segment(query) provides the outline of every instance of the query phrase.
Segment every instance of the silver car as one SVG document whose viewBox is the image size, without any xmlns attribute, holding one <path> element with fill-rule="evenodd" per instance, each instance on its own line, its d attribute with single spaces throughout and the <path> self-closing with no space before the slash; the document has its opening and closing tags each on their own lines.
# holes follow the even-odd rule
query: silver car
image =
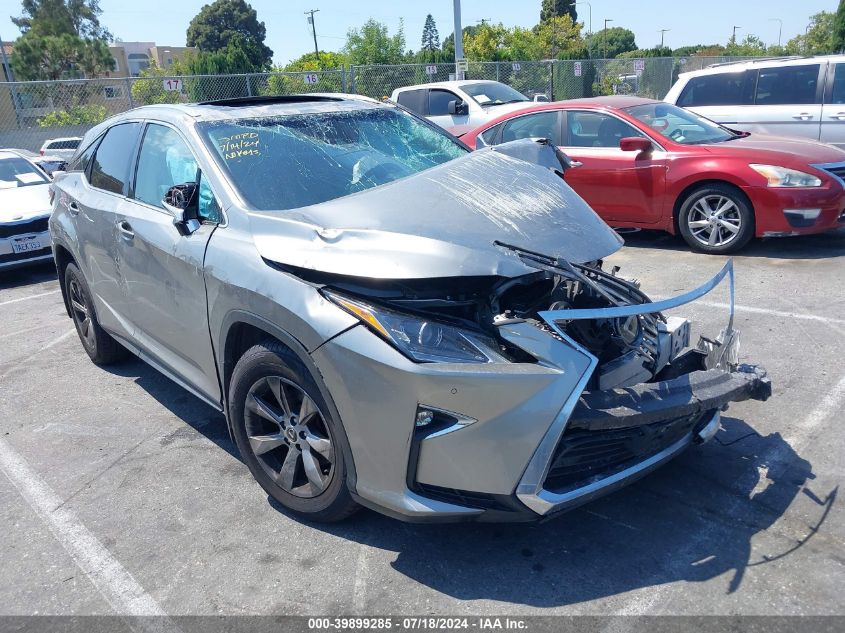
<svg viewBox="0 0 845 633">
<path fill-rule="evenodd" d="M 731 401 L 769 396 L 771 386 L 762 368 L 737 364 L 738 334 L 729 323 L 720 334 L 689 349 L 690 325 L 685 319 L 664 317 L 661 311 L 694 300 L 731 274 L 730 263 L 715 278 L 685 295 L 652 304 L 634 283 L 602 270 L 600 259 L 620 248 L 621 240 L 560 178 L 568 160 L 547 143 L 524 140 L 472 152 L 435 126 L 395 106 L 353 96 L 306 95 L 139 108 L 110 119 L 89 132 L 67 172 L 57 172 L 51 232 L 67 310 L 91 359 L 100 365 L 116 361 L 130 350 L 224 414 L 246 465 L 267 493 L 292 511 L 315 520 L 339 520 L 363 505 L 405 520 L 530 520 L 548 516 L 621 486 L 718 431 L 720 411 Z"/>
</svg>

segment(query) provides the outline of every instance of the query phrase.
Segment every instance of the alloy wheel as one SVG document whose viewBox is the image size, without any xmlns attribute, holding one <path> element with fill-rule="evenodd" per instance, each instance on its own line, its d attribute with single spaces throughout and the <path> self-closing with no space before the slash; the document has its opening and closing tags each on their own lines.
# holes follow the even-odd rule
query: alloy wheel
<svg viewBox="0 0 845 633">
<path fill-rule="evenodd" d="M 94 328 L 92 321 L 91 309 L 87 297 L 78 280 L 72 279 L 69 284 L 69 297 L 74 318 L 80 334 L 89 348 L 93 349 L 96 343 Z"/>
<path fill-rule="evenodd" d="M 716 194 L 703 196 L 692 206 L 688 215 L 687 224 L 693 237 L 703 245 L 711 247 L 725 246 L 736 238 L 742 227 L 742 216 L 738 206 L 730 197 Z"/>
<path fill-rule="evenodd" d="M 322 413 L 314 401 L 301 387 L 279 376 L 267 376 L 257 381 L 250 389 L 247 395 L 244 413 L 245 426 L 250 448 L 262 468 L 279 487 L 296 497 L 313 498 L 324 492 L 331 482 L 334 473 L 335 459 L 334 446 L 330 430 Z"/>
</svg>

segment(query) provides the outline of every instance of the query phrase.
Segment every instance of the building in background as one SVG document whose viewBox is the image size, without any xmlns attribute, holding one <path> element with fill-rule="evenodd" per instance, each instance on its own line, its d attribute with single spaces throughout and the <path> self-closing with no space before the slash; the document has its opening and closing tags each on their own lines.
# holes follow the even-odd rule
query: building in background
<svg viewBox="0 0 845 633">
<path fill-rule="evenodd" d="M 109 77 L 138 77 L 142 70 L 150 66 L 153 60 L 161 68 L 166 70 L 173 65 L 175 61 L 182 59 L 188 51 L 194 50 L 194 47 L 174 46 L 161 46 L 153 42 L 114 42 L 109 47 L 115 61 L 114 70 L 108 73 Z"/>
</svg>

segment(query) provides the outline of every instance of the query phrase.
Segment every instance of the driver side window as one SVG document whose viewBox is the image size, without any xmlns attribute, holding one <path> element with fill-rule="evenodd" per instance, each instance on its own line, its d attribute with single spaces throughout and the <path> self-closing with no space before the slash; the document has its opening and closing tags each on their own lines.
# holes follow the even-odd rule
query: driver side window
<svg viewBox="0 0 845 633">
<path fill-rule="evenodd" d="M 631 125 L 611 115 L 598 112 L 580 111 L 567 111 L 567 133 L 568 139 L 565 146 L 573 147 L 619 148 L 619 141 L 623 138 L 645 136 Z"/>
<path fill-rule="evenodd" d="M 137 165 L 134 196 L 135 199 L 160 208 L 164 208 L 162 202 L 168 189 L 176 185 L 198 182 L 198 166 L 188 146 L 174 130 L 165 126 L 154 124 L 149 124 L 143 139 Z"/>
</svg>

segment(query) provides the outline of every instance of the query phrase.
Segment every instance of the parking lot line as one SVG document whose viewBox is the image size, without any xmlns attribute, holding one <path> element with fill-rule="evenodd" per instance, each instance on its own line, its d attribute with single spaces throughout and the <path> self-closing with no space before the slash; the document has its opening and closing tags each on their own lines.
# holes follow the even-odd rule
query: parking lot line
<svg viewBox="0 0 845 633">
<path fill-rule="evenodd" d="M 165 612 L 124 567 L 113 557 L 105 546 L 66 507 L 61 507 L 62 501 L 58 496 L 14 449 L 6 440 L 0 438 L 0 467 L 8 479 L 52 533 L 109 604 L 118 614 L 128 616 L 165 616 Z"/>
<path fill-rule="evenodd" d="M 36 294 L 0 302 L 0 306 L 12 304 L 29 300 L 51 295 L 61 292 L 57 289 L 48 292 Z"/>
<path fill-rule="evenodd" d="M 783 439 L 796 450 L 804 449 L 819 426 L 838 412 L 842 412 L 845 407 L 845 375 L 824 396 L 817 405 L 801 422 L 797 429 L 787 437 Z"/>
<path fill-rule="evenodd" d="M 776 310 L 772 309 L 741 305 L 737 304 L 734 309 L 738 312 L 746 312 L 794 319 L 815 321 L 828 324 L 839 325 L 845 325 L 845 319 L 841 319 L 832 317 L 828 317 L 807 313 L 800 313 Z M 696 304 L 714 308 L 727 309 L 731 308 L 729 303 L 702 301 L 697 301 Z"/>
</svg>

